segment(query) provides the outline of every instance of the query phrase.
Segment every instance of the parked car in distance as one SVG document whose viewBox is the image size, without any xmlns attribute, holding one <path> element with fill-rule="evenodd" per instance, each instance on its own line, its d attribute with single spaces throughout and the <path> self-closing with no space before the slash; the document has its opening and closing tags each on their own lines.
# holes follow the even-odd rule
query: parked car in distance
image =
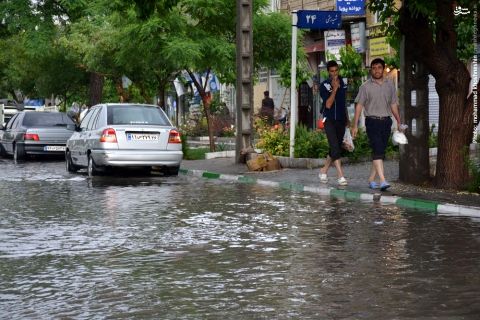
<svg viewBox="0 0 480 320">
<path fill-rule="evenodd" d="M 89 176 L 96 175 L 111 167 L 140 167 L 150 169 L 154 167 L 160 168 L 165 175 L 178 175 L 180 165 L 183 157 L 180 133 L 172 124 L 162 109 L 154 105 L 142 104 L 111 103 L 96 105 L 90 108 L 72 136 L 68 139 L 66 147 L 66 169 L 70 172 L 75 172 L 81 168 L 86 168 Z"/>
<path fill-rule="evenodd" d="M 13 155 L 14 160 L 21 160 L 28 156 L 35 155 L 56 155 L 63 156 L 65 152 L 66 140 L 73 134 L 75 127 L 75 123 L 65 113 L 55 112 L 19 112 L 14 115 L 5 126 L 0 126 L 0 152 L 2 156 L 9 155 Z"/>
</svg>

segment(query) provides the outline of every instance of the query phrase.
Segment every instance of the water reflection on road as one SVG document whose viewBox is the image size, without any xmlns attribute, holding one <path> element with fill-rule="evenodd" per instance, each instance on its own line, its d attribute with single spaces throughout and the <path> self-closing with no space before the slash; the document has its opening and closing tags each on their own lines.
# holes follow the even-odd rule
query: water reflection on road
<svg viewBox="0 0 480 320">
<path fill-rule="evenodd" d="M 181 176 L 174 178 L 136 176 L 87 178 L 85 174 L 66 174 L 62 162 L 52 161 L 15 164 L 8 160 L 0 161 L 0 318 L 81 318 L 244 319 L 394 319 L 413 318 L 476 319 L 480 313 L 480 222 L 470 219 L 443 218 L 423 213 L 411 212 L 395 207 L 332 200 L 315 195 L 249 185 Z"/>
</svg>

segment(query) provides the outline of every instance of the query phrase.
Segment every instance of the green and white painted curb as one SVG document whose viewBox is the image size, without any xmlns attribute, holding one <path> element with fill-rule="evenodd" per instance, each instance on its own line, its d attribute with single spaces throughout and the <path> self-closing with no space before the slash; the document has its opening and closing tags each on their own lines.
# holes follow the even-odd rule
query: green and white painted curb
<svg viewBox="0 0 480 320">
<path fill-rule="evenodd" d="M 363 193 L 332 188 L 324 187 L 318 187 L 306 186 L 296 183 L 271 181 L 248 176 L 223 174 L 200 170 L 194 170 L 181 168 L 179 173 L 210 179 L 217 179 L 252 184 L 256 184 L 271 187 L 284 189 L 302 192 L 303 191 L 345 200 L 353 201 L 372 202 L 376 202 L 387 205 L 395 205 L 401 207 L 413 209 L 441 215 L 475 217 L 480 217 L 480 207 L 475 207 L 452 204 L 445 204 L 434 201 L 404 198 L 396 196 L 389 196 L 378 193 Z"/>
</svg>

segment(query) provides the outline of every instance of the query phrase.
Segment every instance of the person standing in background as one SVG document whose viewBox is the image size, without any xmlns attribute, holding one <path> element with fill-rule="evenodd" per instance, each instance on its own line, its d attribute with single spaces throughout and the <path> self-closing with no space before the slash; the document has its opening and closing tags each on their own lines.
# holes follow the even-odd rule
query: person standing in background
<svg viewBox="0 0 480 320">
<path fill-rule="evenodd" d="M 265 119 L 266 119 L 267 124 L 272 125 L 273 125 L 274 121 L 274 103 L 273 99 L 269 97 L 269 91 L 265 91 L 264 94 L 264 99 L 262 100 L 262 104 L 260 112 L 260 116 Z"/>
<path fill-rule="evenodd" d="M 346 128 L 349 124 L 349 122 L 346 105 L 346 96 L 347 86 L 339 75 L 339 67 L 336 61 L 332 60 L 327 62 L 327 69 L 329 76 L 328 80 L 323 81 L 320 87 L 320 94 L 323 101 L 322 106 L 324 122 L 324 128 L 329 144 L 329 152 L 324 165 L 320 170 L 319 176 L 321 183 L 328 183 L 328 178 L 327 174 L 332 162 L 336 168 L 338 177 L 337 181 L 339 185 L 344 186 L 348 184 L 343 172 L 340 159 L 341 155 L 342 144 Z"/>
</svg>

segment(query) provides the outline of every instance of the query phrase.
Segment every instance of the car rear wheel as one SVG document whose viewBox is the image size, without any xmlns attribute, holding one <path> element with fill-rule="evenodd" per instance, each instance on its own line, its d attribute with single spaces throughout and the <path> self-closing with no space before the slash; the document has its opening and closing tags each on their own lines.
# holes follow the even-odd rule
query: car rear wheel
<svg viewBox="0 0 480 320">
<path fill-rule="evenodd" d="M 24 160 L 26 155 L 24 150 L 23 146 L 20 146 L 16 144 L 14 144 L 13 147 L 13 157 L 15 161 Z"/>
<path fill-rule="evenodd" d="M 94 176 L 99 175 L 100 172 L 93 159 L 90 154 L 88 157 L 88 161 L 87 172 L 89 177 L 93 177 Z"/>
<path fill-rule="evenodd" d="M 6 156 L 6 152 L 2 144 L 0 142 L 0 157 L 4 157 Z"/>
<path fill-rule="evenodd" d="M 68 151 L 67 151 L 65 156 L 66 164 L 66 170 L 69 172 L 74 173 L 78 171 L 79 167 L 73 164 L 72 158 L 71 157 L 71 153 Z"/>
<path fill-rule="evenodd" d="M 167 176 L 177 176 L 179 172 L 180 167 L 178 166 L 174 166 L 172 167 L 165 167 L 164 170 L 164 175 Z"/>
</svg>

